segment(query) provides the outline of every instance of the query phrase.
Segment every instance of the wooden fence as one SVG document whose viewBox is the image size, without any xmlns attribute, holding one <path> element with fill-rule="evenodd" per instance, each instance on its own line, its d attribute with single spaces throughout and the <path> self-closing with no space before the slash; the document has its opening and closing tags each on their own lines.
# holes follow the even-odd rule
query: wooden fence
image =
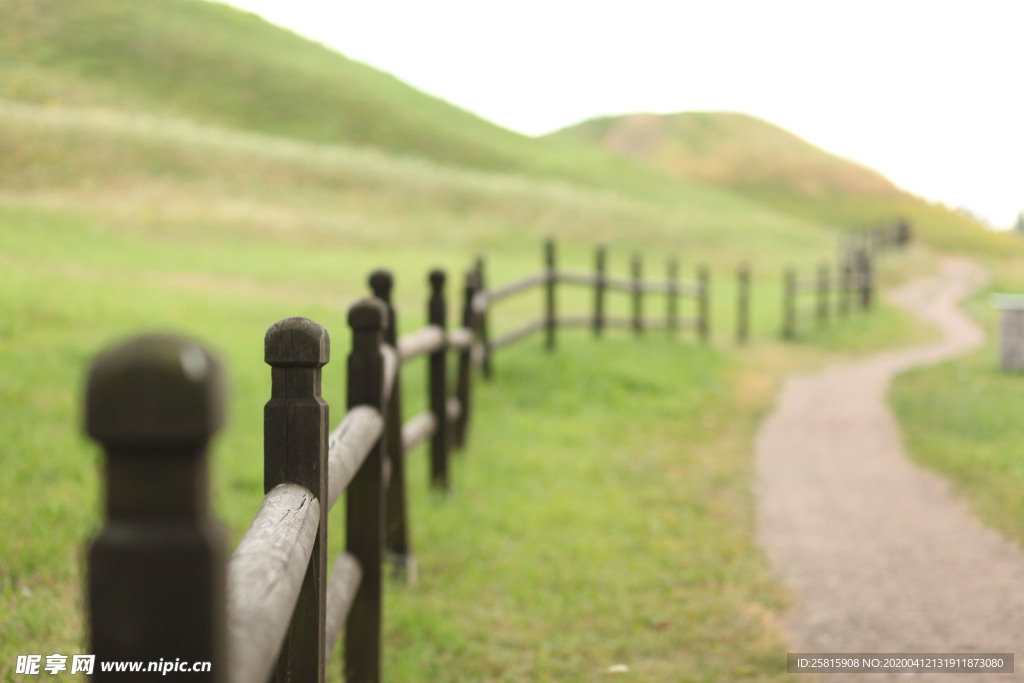
<svg viewBox="0 0 1024 683">
<path fill-rule="evenodd" d="M 612 277 L 607 273 L 607 252 L 605 247 L 596 248 L 594 272 L 576 272 L 557 269 L 555 242 L 547 240 L 544 246 L 543 268 L 541 272 L 491 290 L 481 289 L 474 304 L 476 311 L 482 313 L 481 332 L 484 343 L 484 373 L 489 379 L 492 375 L 491 355 L 494 351 L 539 331 L 544 331 L 546 349 L 555 349 L 558 327 L 589 327 L 598 338 L 607 329 L 612 327 L 630 329 L 638 335 L 649 329 L 694 330 L 701 341 L 707 342 L 710 332 L 710 273 L 706 266 L 698 266 L 695 281 L 680 281 L 677 260 L 667 260 L 665 280 L 643 280 L 643 262 L 638 254 L 632 257 L 630 278 Z M 513 295 L 538 289 L 544 289 L 544 308 L 540 317 L 508 332 L 495 339 L 490 339 L 490 310 L 493 305 Z M 558 315 L 557 288 L 561 284 L 591 287 L 594 293 L 592 314 Z M 606 305 L 608 292 L 621 292 L 630 296 L 632 314 L 628 317 L 608 315 Z M 653 294 L 665 296 L 665 317 L 644 317 L 645 296 Z M 693 316 L 680 315 L 680 300 L 691 300 L 694 305 Z M 483 261 L 477 261 L 478 282 L 483 283 Z"/>
<path fill-rule="evenodd" d="M 597 249 L 593 274 L 558 271 L 554 243 L 548 240 L 541 273 L 488 291 L 482 259 L 464 277 L 459 326 L 449 329 L 445 273 L 430 272 L 426 327 L 399 337 L 392 300 L 393 276 L 382 269 L 369 277 L 374 296 L 354 303 L 347 314 L 353 344 L 347 360 L 347 413 L 332 431 L 321 389 L 323 368 L 331 358 L 327 329 L 305 317 L 282 320 L 269 329 L 264 340 L 265 362 L 271 366 L 271 395 L 264 412 L 264 499 L 247 533 L 229 557 L 223 532 L 210 513 L 207 445 L 224 420 L 224 382 L 218 361 L 195 342 L 172 335 L 139 336 L 99 355 L 92 363 L 86 389 L 86 430 L 105 451 L 106 517 L 88 552 L 89 645 L 99 661 L 211 662 L 209 672 L 190 674 L 190 680 L 247 683 L 263 681 L 323 681 L 327 659 L 344 630 L 343 670 L 347 681 L 380 681 L 383 566 L 388 559 L 402 578 L 415 581 L 416 568 L 407 520 L 405 472 L 407 453 L 430 439 L 430 485 L 447 491 L 450 453 L 466 442 L 472 403 L 472 367 L 479 364 L 490 377 L 494 351 L 543 329 L 547 349 L 554 349 L 559 326 L 588 326 L 599 337 L 607 327 L 625 327 L 639 334 L 650 328 L 691 329 L 705 342 L 709 334 L 709 270 L 700 266 L 695 282 L 679 282 L 676 261 L 668 261 L 665 281 L 644 281 L 640 259 L 634 257 L 629 280 L 608 276 L 606 250 Z M 543 316 L 497 339 L 488 338 L 492 306 L 511 295 L 535 288 L 545 289 Z M 420 355 L 428 358 L 427 410 L 403 422 L 401 368 Z M 558 316 L 556 287 L 561 283 L 594 287 L 592 315 Z M 344 494 L 346 511 L 345 550 L 327 572 L 327 513 Z M 605 314 L 608 290 L 630 294 L 632 316 L 619 318 Z M 644 296 L 665 295 L 665 318 L 644 318 Z M 740 311 L 749 309 L 749 268 L 740 267 Z M 133 680 L 162 680 L 160 670 L 135 674 Z M 95 681 L 117 680 L 119 673 L 96 670 Z M 449 386 L 448 362 L 453 354 L 457 364 L 453 386 Z M 692 316 L 680 315 L 680 299 L 693 302 Z M 737 339 L 747 340 L 745 312 L 737 329 Z"/>
<path fill-rule="evenodd" d="M 856 310 L 867 311 L 871 309 L 874 297 L 875 284 L 873 259 L 875 255 L 894 248 L 902 248 L 909 244 L 911 237 L 910 227 L 904 220 L 871 228 L 855 235 L 843 238 L 840 245 L 838 263 L 834 269 L 824 261 L 809 275 L 800 276 L 796 268 L 786 268 L 783 273 L 782 290 L 782 338 L 791 340 L 797 338 L 799 329 L 811 323 L 821 326 L 827 324 L 831 316 L 842 318 Z"/>
<path fill-rule="evenodd" d="M 141 336 L 99 356 L 91 368 L 86 397 L 87 430 L 106 450 L 107 518 L 88 554 L 91 650 L 102 661 L 210 661 L 211 672 L 192 675 L 198 681 L 322 681 L 328 655 L 345 626 L 344 671 L 349 681 L 380 681 L 382 564 L 386 552 L 407 577 L 415 571 L 406 525 L 404 454 L 431 437 L 431 476 L 435 486 L 447 487 L 447 462 L 452 443 L 463 444 L 469 420 L 469 352 L 474 337 L 470 304 L 464 305 L 464 327 L 446 330 L 445 275 L 438 270 L 430 273 L 429 326 L 397 339 L 390 304 L 391 275 L 380 270 L 370 277 L 378 298 L 359 301 L 348 311 L 353 343 L 348 359 L 348 412 L 334 431 L 328 432 L 328 407 L 320 395 L 322 367 L 329 361 L 329 337 L 323 326 L 304 318 L 290 318 L 271 327 L 265 338 L 265 359 L 272 369 L 272 395 L 265 409 L 264 456 L 264 501 L 236 551 L 227 559 L 222 533 L 210 516 L 206 444 L 223 422 L 223 381 L 217 362 L 197 344 L 174 336 Z M 420 355 L 429 355 L 429 410 L 401 423 L 400 366 Z M 327 513 L 344 493 L 346 500 L 346 548 L 328 578 L 326 564 Z M 457 352 L 459 368 L 454 394 L 447 387 L 447 352 Z M 471 303 L 475 292 L 473 275 L 467 282 L 464 299 Z M 95 680 L 117 676 L 96 672 Z"/>
</svg>

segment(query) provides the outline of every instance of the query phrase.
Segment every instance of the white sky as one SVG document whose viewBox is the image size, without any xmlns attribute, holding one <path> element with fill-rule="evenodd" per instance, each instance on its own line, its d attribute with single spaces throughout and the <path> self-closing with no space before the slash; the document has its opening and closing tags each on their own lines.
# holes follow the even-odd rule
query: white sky
<svg viewBox="0 0 1024 683">
<path fill-rule="evenodd" d="M 912 193 L 953 206 L 963 206 L 998 227 L 1009 227 L 1024 206 L 1024 4 L 1015 0 L 857 0 L 632 0 L 628 2 L 561 0 L 370 0 L 333 3 L 326 0 L 230 0 L 229 4 L 248 9 L 507 128 L 534 136 L 599 115 L 644 111 L 662 113 L 691 110 L 742 111 L 775 123 L 830 151 L 872 166 Z"/>
</svg>

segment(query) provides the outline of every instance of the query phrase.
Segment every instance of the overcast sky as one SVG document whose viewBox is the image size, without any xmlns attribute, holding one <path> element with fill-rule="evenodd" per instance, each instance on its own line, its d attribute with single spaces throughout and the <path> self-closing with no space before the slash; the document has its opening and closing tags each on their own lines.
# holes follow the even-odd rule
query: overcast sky
<svg viewBox="0 0 1024 683">
<path fill-rule="evenodd" d="M 869 165 L 916 195 L 966 208 L 998 227 L 1009 227 L 1024 207 L 1024 3 L 1016 0 L 924 1 L 729 0 L 597 2 L 570 0 L 375 0 L 332 4 L 323 0 L 231 0 L 230 4 L 245 8 L 507 128 L 535 136 L 594 116 L 644 111 L 660 113 L 693 110 L 740 111 L 775 123 L 828 150 Z"/>
</svg>

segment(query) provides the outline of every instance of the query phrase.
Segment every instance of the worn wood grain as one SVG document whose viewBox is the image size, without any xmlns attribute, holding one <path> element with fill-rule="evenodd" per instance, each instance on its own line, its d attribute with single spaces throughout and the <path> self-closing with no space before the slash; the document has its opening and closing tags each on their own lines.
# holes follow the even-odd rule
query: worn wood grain
<svg viewBox="0 0 1024 683">
<path fill-rule="evenodd" d="M 490 348 L 493 351 L 501 348 L 521 339 L 533 333 L 545 328 L 546 320 L 542 318 L 529 323 L 517 329 L 507 333 L 491 341 Z"/>
<path fill-rule="evenodd" d="M 331 510 L 363 463 L 370 450 L 380 438 L 384 429 L 384 420 L 379 411 L 369 406 L 357 406 L 349 411 L 329 437 L 327 510 Z"/>
<path fill-rule="evenodd" d="M 347 553 L 341 553 L 338 557 L 328 580 L 327 593 L 326 622 L 326 635 L 329 655 L 331 653 L 342 631 L 354 598 L 362 579 L 362 570 L 357 560 L 351 555 Z"/>
<path fill-rule="evenodd" d="M 277 486 L 267 494 L 251 526 L 230 558 L 227 571 L 227 611 L 230 664 L 228 668 L 231 682 L 248 683 L 266 680 L 273 669 L 296 603 L 319 528 L 320 505 L 313 493 L 298 484 L 287 483 Z"/>
<path fill-rule="evenodd" d="M 437 426 L 436 418 L 432 412 L 424 411 L 407 421 L 402 428 L 402 438 L 403 448 L 407 453 L 426 439 L 432 436 Z"/>
<path fill-rule="evenodd" d="M 433 353 L 444 348 L 445 344 L 445 334 L 442 327 L 435 325 L 428 326 L 402 336 L 397 342 L 397 348 L 399 359 L 404 363 L 422 355 Z"/>
</svg>

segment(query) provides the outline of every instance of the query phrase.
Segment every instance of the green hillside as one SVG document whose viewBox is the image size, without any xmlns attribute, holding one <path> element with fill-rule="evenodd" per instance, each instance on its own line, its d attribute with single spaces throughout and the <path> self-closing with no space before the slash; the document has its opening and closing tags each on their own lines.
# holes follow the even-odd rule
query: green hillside
<svg viewBox="0 0 1024 683">
<path fill-rule="evenodd" d="M 354 145 L 482 169 L 518 172 L 653 193 L 668 192 L 671 186 L 645 168 L 577 146 L 545 143 L 507 130 L 414 89 L 395 78 L 232 7 L 202 0 L 39 0 L 0 0 L 0 98 L 55 107 L 110 108 L 186 119 L 199 123 L 320 143 Z"/>
<path fill-rule="evenodd" d="M 666 115 L 642 114 L 595 118 L 550 134 L 547 139 L 592 144 L 632 159 L 642 161 L 682 180 L 693 180 L 730 189 L 746 197 L 788 213 L 853 229 L 902 216 L 910 220 L 925 238 L 942 247 L 996 253 L 1021 246 L 1004 236 L 993 235 L 972 218 L 923 200 L 901 190 L 878 172 L 820 149 L 792 133 L 747 114 L 720 112 L 686 112 Z"/>
<path fill-rule="evenodd" d="M 533 139 L 502 129 L 250 15 L 202 0 L 0 0 L 0 311 L 0 444 L 0 632 L 0 680 L 13 679 L 17 654 L 86 652 L 84 549 L 101 522 L 102 455 L 82 434 L 82 385 L 89 358 L 116 339 L 148 329 L 181 331 L 207 343 L 227 367 L 231 397 L 228 425 L 212 447 L 214 506 L 234 545 L 263 499 L 262 420 L 270 383 L 262 347 L 265 329 L 283 317 L 305 315 L 327 326 L 333 342 L 322 390 L 336 423 L 345 404 L 346 307 L 367 292 L 366 276 L 378 266 L 394 270 L 401 331 L 424 324 L 425 275 L 434 266 L 450 273 L 449 292 L 459 292 L 463 270 L 482 252 L 492 286 L 536 272 L 544 235 L 558 239 L 560 264 L 573 271 L 591 267 L 596 242 L 609 244 L 609 273 L 624 278 L 633 250 L 646 255 L 645 273 L 655 277 L 674 254 L 687 278 L 703 262 L 712 269 L 712 342 L 705 347 L 688 335 L 610 333 L 598 343 L 588 334 L 560 333 L 557 353 L 544 355 L 530 339 L 496 358 L 497 382 L 479 387 L 470 447 L 454 466 L 455 496 L 429 496 L 423 453 L 412 453 L 409 470 L 414 541 L 422 572 L 417 587 L 387 581 L 386 680 L 593 680 L 624 663 L 642 680 L 780 680 L 787 644 L 780 618 L 787 601 L 754 537 L 751 441 L 784 373 L 822 361 L 830 352 L 860 352 L 922 334 L 890 307 L 809 333 L 798 346 L 778 342 L 779 278 L 783 264 L 809 266 L 833 254 L 840 221 L 800 190 L 818 182 L 813 167 L 794 168 L 786 182 L 740 184 L 738 162 L 720 176 L 688 175 L 622 156 L 583 140 Z M 736 298 L 734 267 L 743 258 L 754 264 L 752 344 L 739 353 L 731 340 Z M 492 332 L 499 335 L 538 314 L 539 297 L 524 296 L 494 314 Z M 931 267 L 928 249 L 882 259 L 878 271 L 887 282 Z M 426 404 L 422 366 L 402 375 L 407 418 Z M 891 214 L 884 191 L 869 205 L 851 190 L 849 200 L 868 223 Z M 558 309 L 568 314 L 589 310 L 593 292 L 566 289 Z M 342 550 L 342 509 L 330 521 L 330 555 Z M 626 315 L 630 300 L 608 296 L 608 313 Z M 754 131 L 748 142 L 760 157 L 775 156 Z M 952 226 L 968 242 L 976 232 Z M 340 679 L 335 655 L 330 680 Z"/>
</svg>

